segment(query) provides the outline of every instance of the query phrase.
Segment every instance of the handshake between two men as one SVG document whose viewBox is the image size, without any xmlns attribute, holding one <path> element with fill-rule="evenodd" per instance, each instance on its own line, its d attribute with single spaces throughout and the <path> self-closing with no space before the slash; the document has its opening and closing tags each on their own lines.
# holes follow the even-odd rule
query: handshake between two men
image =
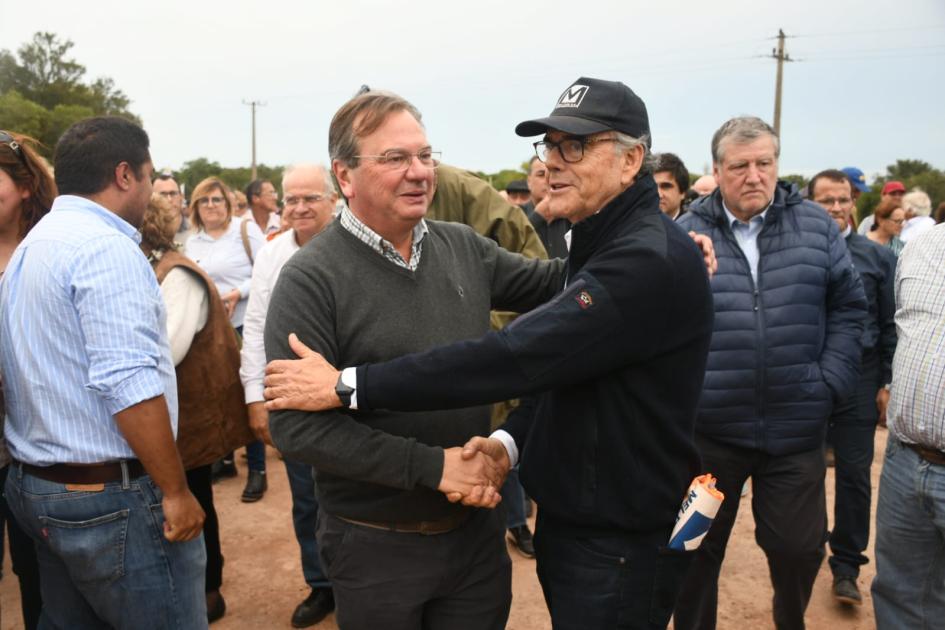
<svg viewBox="0 0 945 630">
<path fill-rule="evenodd" d="M 342 373 L 326 361 L 323 356 L 303 344 L 294 333 L 289 336 L 289 346 L 300 358 L 292 360 L 274 360 L 266 366 L 265 386 L 266 410 L 271 411 L 290 409 L 317 412 L 343 407 L 343 403 L 336 390 Z M 500 490 L 510 469 L 510 461 L 505 446 L 498 439 L 475 436 L 462 447 L 445 448 L 442 476 L 438 488 L 453 503 L 461 501 L 465 506 L 493 508 L 501 501 Z"/>
</svg>

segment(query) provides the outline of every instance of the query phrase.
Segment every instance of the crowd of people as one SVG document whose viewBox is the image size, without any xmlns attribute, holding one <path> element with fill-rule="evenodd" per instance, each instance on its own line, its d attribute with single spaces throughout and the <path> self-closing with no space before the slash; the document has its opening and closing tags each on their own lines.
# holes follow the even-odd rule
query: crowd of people
<svg viewBox="0 0 945 630">
<path fill-rule="evenodd" d="M 878 628 L 931 627 L 945 615 L 945 525 L 938 516 L 945 487 L 945 230 L 926 193 L 888 180 L 872 215 L 857 223 L 855 201 L 870 188 L 859 168 L 824 169 L 802 190 L 778 179 L 779 135 L 759 117 L 726 120 L 710 140 L 713 174 L 693 180 L 678 155 L 651 152 L 653 137 L 644 100 L 622 83 L 581 77 L 556 98 L 551 114 L 516 125 L 519 137 L 539 137 L 526 176 L 499 192 L 473 174 L 440 162 L 416 108 L 401 96 L 365 88 L 338 109 L 328 131 L 329 165 L 294 163 L 277 183 L 254 179 L 242 192 L 211 176 L 184 195 L 171 172 L 155 173 L 145 130 L 122 118 L 98 117 L 77 122 L 60 137 L 50 169 L 27 136 L 0 130 L 0 371 L 6 416 L 0 450 L 1 516 L 19 584 L 25 628 L 201 628 L 225 615 L 224 564 L 212 482 L 238 473 L 235 452 L 245 446 L 247 470 L 242 502 L 259 502 L 267 492 L 266 447 L 275 447 L 284 459 L 304 580 L 311 589 L 289 620 L 294 627 L 312 627 L 334 611 L 341 629 L 504 629 L 513 602 L 507 542 L 533 558 L 554 628 L 711 628 L 716 626 L 719 575 L 741 498 L 748 496 L 774 589 L 773 617 L 776 628 L 799 629 L 828 546 L 833 595 L 842 606 L 863 604 L 858 579 L 870 534 L 871 468 L 876 425 L 890 428 L 876 517 L 876 578 L 871 587 Z M 701 544 L 679 548 L 668 543 L 690 482 L 708 471 L 726 498 Z M 828 446 L 837 472 L 833 526 L 828 532 L 825 482 Z M 526 522 L 532 499 L 538 505 L 534 535 Z"/>
</svg>

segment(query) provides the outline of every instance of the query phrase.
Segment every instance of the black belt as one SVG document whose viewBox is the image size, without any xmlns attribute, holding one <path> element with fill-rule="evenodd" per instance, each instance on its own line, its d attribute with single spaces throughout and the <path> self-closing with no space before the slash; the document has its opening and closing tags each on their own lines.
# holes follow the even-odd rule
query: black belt
<svg viewBox="0 0 945 630">
<path fill-rule="evenodd" d="M 86 464 L 54 464 L 50 466 L 37 466 L 25 463 L 21 463 L 22 468 L 26 473 L 39 478 L 57 483 L 83 485 L 122 481 L 122 462 L 107 462 L 109 463 Z M 127 467 L 129 479 L 133 479 L 147 474 L 141 462 L 136 459 L 123 460 Z"/>
<path fill-rule="evenodd" d="M 428 535 L 442 534 L 457 529 L 470 517 L 472 509 L 465 509 L 445 518 L 434 521 L 402 522 L 368 521 L 337 517 L 346 522 L 371 528 L 400 533 L 416 533 Z"/>
<path fill-rule="evenodd" d="M 911 443 L 902 442 L 902 444 L 915 452 L 924 460 L 935 465 L 945 466 L 945 452 Z"/>
</svg>

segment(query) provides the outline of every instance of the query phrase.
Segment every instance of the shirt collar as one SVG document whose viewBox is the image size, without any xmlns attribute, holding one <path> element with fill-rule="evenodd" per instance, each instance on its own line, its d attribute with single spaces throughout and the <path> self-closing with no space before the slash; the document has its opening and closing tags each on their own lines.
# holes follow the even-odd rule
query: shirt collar
<svg viewBox="0 0 945 630">
<path fill-rule="evenodd" d="M 60 195 L 54 201 L 51 211 L 57 211 L 66 210 L 87 212 L 98 217 L 111 226 L 137 243 L 141 243 L 141 235 L 137 229 L 114 212 L 87 198 L 74 195 Z"/>
<path fill-rule="evenodd" d="M 391 253 L 399 255 L 392 243 L 382 237 L 364 223 L 345 205 L 341 212 L 341 225 L 355 234 L 376 251 L 384 255 Z M 423 240 L 429 230 L 425 220 L 421 219 L 413 229 L 413 234 L 411 250 L 414 256 L 410 256 L 412 260 L 418 251 Z"/>
<path fill-rule="evenodd" d="M 852 228 L 853 227 L 848 224 L 846 228 L 841 234 L 844 239 L 848 237 L 852 232 Z"/>
<path fill-rule="evenodd" d="M 768 206 L 760 213 L 754 216 L 747 222 L 740 220 L 730 211 L 723 199 L 722 204 L 723 210 L 727 217 L 729 226 L 733 228 L 736 224 L 749 225 L 757 220 L 763 223 L 767 212 L 771 208 L 771 203 L 769 202 Z"/>
</svg>

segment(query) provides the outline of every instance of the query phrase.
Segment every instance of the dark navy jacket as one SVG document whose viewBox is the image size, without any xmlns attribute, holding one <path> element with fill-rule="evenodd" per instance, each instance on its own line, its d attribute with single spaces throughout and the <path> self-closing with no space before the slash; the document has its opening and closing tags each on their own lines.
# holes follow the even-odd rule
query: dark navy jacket
<svg viewBox="0 0 945 630">
<path fill-rule="evenodd" d="M 875 384 L 877 388 L 891 382 L 892 361 L 897 341 L 897 335 L 894 318 L 895 310 L 895 275 L 897 259 L 890 248 L 882 246 L 852 231 L 845 239 L 849 253 L 862 281 L 867 300 L 869 312 L 861 340 L 863 349 L 864 363 L 870 357 L 879 364 L 879 381 Z"/>
<path fill-rule="evenodd" d="M 711 236 L 720 266 L 711 281 L 715 311 L 714 329 L 696 426 L 698 433 L 731 445 L 781 455 L 822 447 L 826 423 L 835 402 L 849 396 L 856 385 L 861 354 L 861 339 L 867 308 L 863 287 L 836 224 L 820 206 L 803 200 L 794 187 L 780 181 L 757 239 L 759 255 L 757 288 L 753 281 L 746 257 L 737 243 L 722 206 L 720 190 L 696 202 L 679 222 L 683 228 Z"/>
</svg>

